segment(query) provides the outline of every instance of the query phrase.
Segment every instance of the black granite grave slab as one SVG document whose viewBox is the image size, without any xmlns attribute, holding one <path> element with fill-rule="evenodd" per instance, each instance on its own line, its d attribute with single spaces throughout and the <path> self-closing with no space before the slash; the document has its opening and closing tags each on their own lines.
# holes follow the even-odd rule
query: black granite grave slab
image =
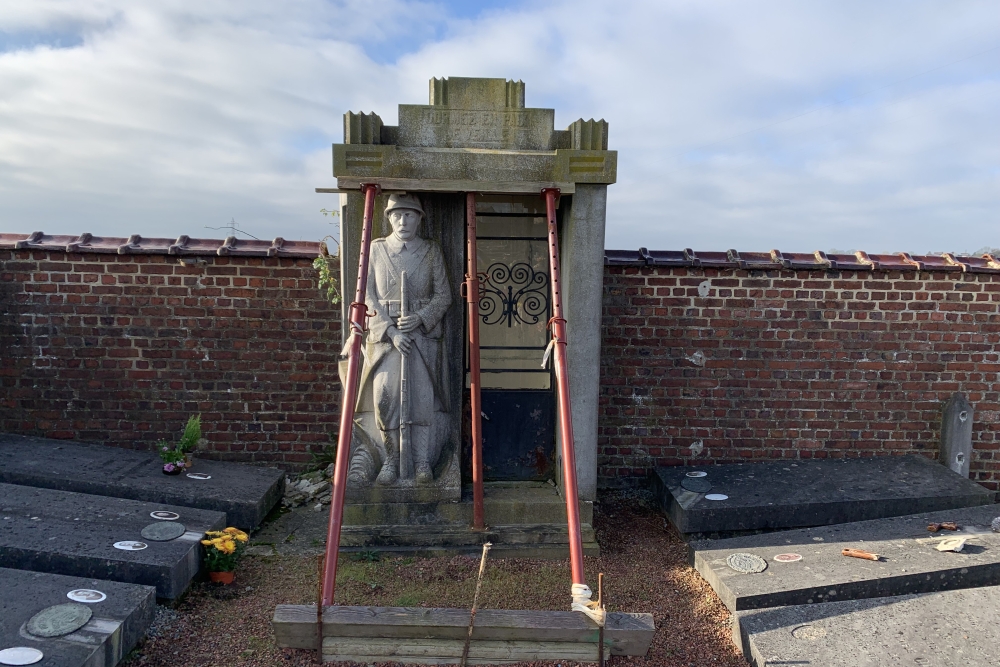
<svg viewBox="0 0 1000 667">
<path fill-rule="evenodd" d="M 156 586 L 158 597 L 171 599 L 180 597 L 201 568 L 202 548 L 199 541 L 204 531 L 225 528 L 225 515 L 220 512 L 0 483 L 0 566 Z M 181 537 L 164 543 L 141 538 L 142 529 L 155 521 L 149 513 L 162 510 L 176 512 L 187 530 Z M 148 545 L 139 551 L 126 551 L 115 548 L 114 543 L 123 541 L 140 541 Z"/>
<path fill-rule="evenodd" d="M 653 486 L 662 508 L 681 533 L 704 533 L 828 525 L 908 514 L 988 504 L 993 502 L 995 494 L 939 464 L 919 455 L 838 460 L 805 460 L 681 467 L 657 468 L 653 477 Z M 685 490 L 681 485 L 693 471 L 707 473 L 699 480 L 712 484 L 708 494 Z M 727 500 L 710 500 L 712 494 L 728 495 Z"/>
<path fill-rule="evenodd" d="M 154 587 L 109 581 L 74 577 L 4 568 L 0 568 L 0 650 L 12 647 L 29 647 L 41 650 L 45 657 L 36 665 L 52 667 L 114 667 L 142 638 L 154 617 L 156 592 Z M 26 631 L 26 624 L 33 615 L 51 606 L 72 603 L 66 594 L 77 589 L 97 590 L 107 595 L 104 600 L 84 605 L 92 611 L 92 618 L 83 628 L 64 636 L 47 639 L 35 637 Z"/>
<path fill-rule="evenodd" d="M 692 564 L 711 586 L 731 611 L 921 593 L 1000 584 L 1000 534 L 990 530 L 991 519 L 1000 515 L 1000 506 L 992 505 L 829 526 L 767 533 L 726 539 L 694 542 L 689 545 Z M 734 553 L 751 553 L 767 561 L 767 569 L 758 574 L 742 574 L 727 565 L 727 558 Z M 965 550 L 959 553 L 937 551 L 934 546 L 946 537 L 969 537 Z M 859 549 L 883 556 L 879 562 L 842 556 L 843 548 Z M 960 531 L 928 532 L 927 525 L 953 520 L 963 527 Z M 792 562 L 777 562 L 774 557 L 782 554 L 797 554 L 802 559 Z"/>
<path fill-rule="evenodd" d="M 207 480 L 192 479 L 184 475 L 171 476 L 162 474 L 162 463 L 157 454 L 100 445 L 0 433 L 0 482 L 160 503 L 226 512 L 228 524 L 249 531 L 256 528 L 284 494 L 285 474 L 279 469 L 213 461 L 197 458 L 193 472 L 212 476 Z"/>
<path fill-rule="evenodd" d="M 990 587 L 972 589 L 740 612 L 734 615 L 734 639 L 753 667 L 797 666 L 907 667 L 992 667 L 1000 663 L 1000 588 Z"/>
</svg>

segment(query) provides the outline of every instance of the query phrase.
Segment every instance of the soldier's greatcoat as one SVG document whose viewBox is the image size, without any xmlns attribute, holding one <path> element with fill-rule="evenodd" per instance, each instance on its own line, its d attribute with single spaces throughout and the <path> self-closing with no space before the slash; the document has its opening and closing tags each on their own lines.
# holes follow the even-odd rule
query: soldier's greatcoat
<svg viewBox="0 0 1000 667">
<path fill-rule="evenodd" d="M 400 274 L 405 270 L 409 314 L 417 314 L 423 324 L 409 334 L 413 342 L 408 363 L 415 380 L 421 376 L 428 378 L 433 390 L 434 411 L 446 412 L 450 410 L 447 381 L 442 352 L 442 319 L 452 301 L 452 294 L 445 267 L 443 253 L 437 243 L 417 237 L 404 243 L 394 235 L 372 241 L 369 265 L 366 300 L 367 309 L 376 313 L 369 320 L 363 367 L 357 406 L 357 412 L 375 411 L 372 378 L 389 355 L 401 356 L 390 338 L 400 314 Z M 380 397 L 380 407 L 376 415 L 380 430 L 399 429 L 399 397 L 397 392 L 394 405 L 385 405 L 386 397 Z M 429 420 L 432 415 L 412 415 Z M 422 404 L 431 397 L 423 396 Z"/>
</svg>

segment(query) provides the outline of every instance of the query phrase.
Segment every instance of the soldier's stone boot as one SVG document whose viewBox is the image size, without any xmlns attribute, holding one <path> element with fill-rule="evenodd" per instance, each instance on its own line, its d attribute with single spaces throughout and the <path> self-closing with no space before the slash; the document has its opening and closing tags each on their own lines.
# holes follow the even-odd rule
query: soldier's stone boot
<svg viewBox="0 0 1000 667">
<path fill-rule="evenodd" d="M 418 460 L 415 464 L 415 482 L 418 484 L 428 484 L 433 482 L 433 474 L 431 468 L 425 460 Z"/>
<path fill-rule="evenodd" d="M 383 432 L 387 456 L 375 481 L 377 485 L 386 486 L 395 483 L 398 477 L 399 463 L 399 452 L 398 433 Z"/>
</svg>

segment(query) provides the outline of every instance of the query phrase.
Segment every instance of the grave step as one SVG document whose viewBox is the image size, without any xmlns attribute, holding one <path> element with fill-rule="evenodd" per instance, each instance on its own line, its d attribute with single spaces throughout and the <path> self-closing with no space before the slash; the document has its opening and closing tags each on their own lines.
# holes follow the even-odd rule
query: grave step
<svg viewBox="0 0 1000 667">
<path fill-rule="evenodd" d="M 226 513 L 228 524 L 246 531 L 256 529 L 284 494 L 285 475 L 280 469 L 220 462 L 196 458 L 193 473 L 210 475 L 211 479 L 193 479 L 183 475 L 171 476 L 162 474 L 162 462 L 157 454 L 102 445 L 0 433 L 0 482 L 34 487 L 55 489 L 217 511 Z"/>
<path fill-rule="evenodd" d="M 1000 587 L 971 589 L 818 604 L 739 612 L 733 616 L 733 638 L 753 667 L 800 665 L 850 665 L 856 667 L 879 667 L 891 665 L 927 667 L 992 667 L 998 663 L 997 648 L 1000 644 Z"/>
<path fill-rule="evenodd" d="M 205 531 L 225 528 L 225 513 L 207 510 L 0 483 L 0 567 L 5 567 L 155 586 L 159 598 L 176 599 L 182 595 L 201 568 L 202 546 L 199 542 Z M 183 525 L 185 533 L 171 541 L 155 541 L 142 537 L 143 528 L 153 523 Z M 131 551 L 115 548 L 115 542 L 138 541 L 147 545 L 142 550 Z M 172 512 L 179 516 L 175 521 L 160 521 L 150 515 L 158 511 Z"/>
<path fill-rule="evenodd" d="M 989 504 L 994 502 L 995 494 L 939 464 L 919 455 L 836 460 L 804 460 L 755 463 L 657 468 L 653 477 L 653 489 L 668 517 L 681 533 L 709 533 L 818 526 Z M 727 497 L 721 501 L 709 498 L 716 493 Z"/>
<path fill-rule="evenodd" d="M 4 568 L 0 569 L 0 650 L 16 647 L 26 647 L 41 651 L 44 657 L 38 664 L 54 667 L 113 667 L 127 655 L 143 636 L 153 620 L 155 609 L 155 589 L 149 586 Z M 83 603 L 92 613 L 90 620 L 80 629 L 65 635 L 49 638 L 36 637 L 26 630 L 27 622 L 37 613 L 51 606 L 70 604 L 77 600 L 66 597 L 72 591 L 98 591 L 105 596 L 104 600 Z"/>
<path fill-rule="evenodd" d="M 731 611 L 934 592 L 944 590 L 1000 585 L 1000 534 L 991 530 L 991 521 L 1000 514 L 1000 506 L 993 505 L 836 525 L 696 542 L 689 544 L 689 555 L 693 565 Z M 758 574 L 745 574 L 730 567 L 726 560 L 735 553 L 747 553 L 760 557 L 768 566 Z M 966 536 L 969 541 L 961 553 L 937 551 L 935 547 L 942 539 Z M 879 562 L 843 556 L 841 552 L 846 548 L 858 549 L 883 556 Z M 952 520 L 962 527 L 959 531 L 928 532 L 927 525 Z M 783 554 L 802 557 L 791 562 L 776 562 L 775 557 Z"/>
</svg>

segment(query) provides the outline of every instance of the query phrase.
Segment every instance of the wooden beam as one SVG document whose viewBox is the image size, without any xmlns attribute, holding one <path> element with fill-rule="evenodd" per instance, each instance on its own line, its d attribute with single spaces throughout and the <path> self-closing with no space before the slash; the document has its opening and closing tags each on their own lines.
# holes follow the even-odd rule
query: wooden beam
<svg viewBox="0 0 1000 667">
<path fill-rule="evenodd" d="M 575 190 L 575 182 L 549 182 L 515 181 L 506 182 L 467 180 L 385 178 L 378 177 L 366 178 L 342 176 L 337 179 L 339 188 L 317 188 L 316 192 L 360 192 L 361 183 L 374 183 L 379 185 L 383 191 L 432 192 L 445 192 L 456 193 L 473 192 L 485 194 L 539 194 L 543 188 L 557 188 L 564 194 L 573 194 Z"/>
<path fill-rule="evenodd" d="M 335 639 L 341 642 L 376 639 L 389 641 L 391 645 L 410 646 L 413 640 L 458 641 L 459 657 L 469 622 L 469 611 L 461 609 L 330 606 L 323 609 L 323 632 L 325 640 Z M 483 609 L 478 611 L 473 636 L 473 647 L 479 642 L 524 642 L 534 645 L 567 644 L 559 648 L 569 651 L 593 650 L 596 657 L 599 627 L 582 613 L 566 611 L 507 610 Z M 652 615 L 614 612 L 607 615 L 605 631 L 605 643 L 611 655 L 646 655 L 655 631 Z M 278 646 L 292 648 L 314 648 L 317 643 L 316 606 L 312 605 L 277 605 L 272 623 Z M 555 652 L 550 659 L 577 660 Z M 356 653 L 358 661 L 364 660 L 360 656 L 378 656 L 372 653 Z M 540 660 L 544 658 L 518 658 L 510 660 Z M 589 648 L 572 648 L 568 645 L 585 646 Z M 443 660 L 446 656 L 434 656 Z"/>
</svg>

